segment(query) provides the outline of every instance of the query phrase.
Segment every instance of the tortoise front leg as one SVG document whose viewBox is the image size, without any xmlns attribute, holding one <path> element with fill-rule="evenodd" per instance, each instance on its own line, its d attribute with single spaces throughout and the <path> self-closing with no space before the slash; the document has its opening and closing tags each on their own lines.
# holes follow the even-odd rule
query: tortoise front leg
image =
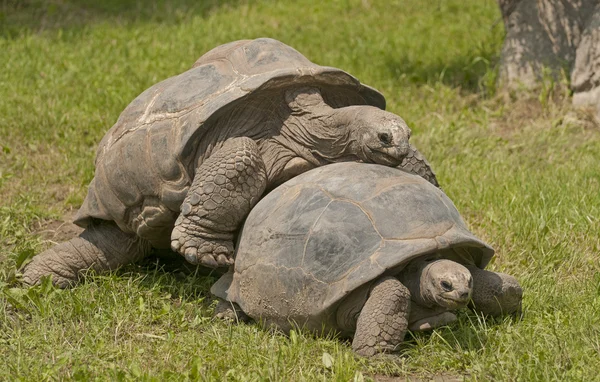
<svg viewBox="0 0 600 382">
<path fill-rule="evenodd" d="M 356 323 L 356 330 L 352 344 L 352 348 L 357 354 L 368 357 L 383 352 L 393 352 L 403 340 L 407 330 L 411 303 L 409 290 L 398 280 L 392 277 L 385 277 L 375 283 Z"/>
<path fill-rule="evenodd" d="M 436 307 L 430 308 L 421 306 L 413 302 L 411 306 L 408 329 L 415 332 L 420 331 L 426 331 L 450 324 L 457 320 L 457 316 L 446 308 L 442 307 Z"/>
<path fill-rule="evenodd" d="M 233 264 L 233 241 L 234 233 L 263 193 L 266 187 L 266 170 L 256 144 L 252 139 L 244 137 L 228 139 L 222 147 L 197 168 L 192 185 L 181 207 L 181 212 L 171 236 L 171 246 L 173 250 L 180 253 L 192 264 L 199 264 L 212 268 Z"/>
<path fill-rule="evenodd" d="M 410 143 L 408 153 L 401 163 L 397 168 L 401 169 L 407 172 L 420 176 L 435 186 L 439 188 L 440 187 L 435 174 L 429 163 L 425 157 Z"/>
<path fill-rule="evenodd" d="M 469 305 L 470 308 L 483 314 L 497 317 L 502 315 L 517 314 L 521 313 L 522 289 L 516 278 L 507 274 L 489 271 L 481 269 L 475 266 L 467 266 L 473 277 L 473 291 L 471 303 Z"/>
</svg>

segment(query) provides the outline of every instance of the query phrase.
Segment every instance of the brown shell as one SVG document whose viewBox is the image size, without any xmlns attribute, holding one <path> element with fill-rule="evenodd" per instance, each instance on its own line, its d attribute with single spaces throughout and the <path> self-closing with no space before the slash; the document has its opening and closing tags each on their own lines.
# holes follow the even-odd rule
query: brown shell
<svg viewBox="0 0 600 382">
<path fill-rule="evenodd" d="M 470 232 L 452 202 L 441 190 L 422 178 L 397 169 L 379 165 L 348 162 L 323 166 L 295 177 L 264 197 L 249 214 L 242 231 L 237 249 L 234 272 L 220 280 L 212 290 L 218 296 L 236 303 L 252 318 L 287 329 L 292 321 L 313 330 L 320 330 L 324 324 L 335 330 L 335 305 L 351 292 L 385 274 L 397 274 L 411 259 L 434 252 L 456 261 L 485 267 L 494 253 L 493 249 Z"/>
<path fill-rule="evenodd" d="M 362 104 L 385 108 L 385 99 L 379 92 L 362 84 L 355 78 L 342 70 L 314 64 L 294 49 L 272 38 L 237 41 L 217 47 L 201 57 L 190 70 L 156 84 L 142 93 L 123 111 L 118 120 L 101 141 L 97 152 L 95 177 L 90 184 L 88 194 L 74 222 L 84 228 L 91 218 L 115 221 L 123 231 L 144 235 L 140 226 L 146 224 L 147 235 L 167 240 L 181 204 L 193 179 L 194 163 L 199 145 L 207 131 L 215 126 L 209 122 L 241 102 L 248 102 L 248 98 L 268 94 L 279 94 L 273 90 L 307 85 L 319 87 L 326 101 L 335 107 Z M 233 129 L 228 130 L 237 136 L 250 134 Z M 283 102 L 283 99 L 273 99 L 269 102 Z"/>
</svg>

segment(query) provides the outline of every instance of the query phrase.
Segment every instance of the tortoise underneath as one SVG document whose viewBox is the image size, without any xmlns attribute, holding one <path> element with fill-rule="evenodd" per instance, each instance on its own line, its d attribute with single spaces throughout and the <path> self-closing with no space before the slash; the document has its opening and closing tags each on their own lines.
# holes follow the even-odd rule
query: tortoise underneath
<svg viewBox="0 0 600 382">
<path fill-rule="evenodd" d="M 217 309 L 217 315 L 228 317 L 243 313 L 267 326 L 274 326 L 286 332 L 296 326 L 320 333 L 334 332 L 354 337 L 352 347 L 359 354 L 367 356 L 392 351 L 402 342 L 407 330 L 427 330 L 453 321 L 457 319 L 452 311 L 469 305 L 478 312 L 493 316 L 518 313 L 521 308 L 522 291 L 517 280 L 511 275 L 483 270 L 494 254 L 494 250 L 470 232 L 453 204 L 443 192 L 422 178 L 394 168 L 370 164 L 340 163 L 320 167 L 293 178 L 271 192 L 256 205 L 247 218 L 239 239 L 234 267 L 213 286 L 211 292 L 221 299 Z"/>
</svg>

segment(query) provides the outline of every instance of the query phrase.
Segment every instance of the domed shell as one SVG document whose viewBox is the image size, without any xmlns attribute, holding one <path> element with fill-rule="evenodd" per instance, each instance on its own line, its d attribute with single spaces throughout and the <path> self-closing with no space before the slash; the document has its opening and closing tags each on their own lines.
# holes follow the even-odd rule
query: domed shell
<svg viewBox="0 0 600 382">
<path fill-rule="evenodd" d="M 442 191 L 420 177 L 397 169 L 378 165 L 348 162 L 323 166 L 295 177 L 274 190 L 261 200 L 248 216 L 240 236 L 233 275 L 228 273 L 213 289 L 213 293 L 237 304 L 251 317 L 288 331 L 291 321 L 312 330 L 335 329 L 335 306 L 349 293 L 384 274 L 397 274 L 411 259 L 433 252 L 460 262 L 485 267 L 494 253 L 493 249 L 476 237 L 469 231 L 452 202 Z"/>
<path fill-rule="evenodd" d="M 272 111 L 273 95 L 293 86 L 318 86 L 325 100 L 334 107 L 362 104 L 385 108 L 385 99 L 379 92 L 361 83 L 351 75 L 339 69 L 316 65 L 294 49 L 274 39 L 261 38 L 254 40 L 242 40 L 220 46 L 204 54 L 190 70 L 156 84 L 145 91 L 132 101 L 102 140 L 97 151 L 95 176 L 90 184 L 87 196 L 74 221 L 85 228 L 91 218 L 115 221 L 123 231 L 139 233 L 134 222 L 141 210 L 146 209 L 144 219 L 148 217 L 161 227 L 167 227 L 164 233 L 152 229 L 148 236 L 166 236 L 167 247 L 170 231 L 193 178 L 197 151 L 202 138 L 213 125 L 211 121 L 251 97 L 263 97 L 269 101 L 264 104 L 265 112 Z M 255 131 L 237 131 L 229 126 L 229 135 L 236 136 L 247 134 L 261 135 Z"/>
</svg>

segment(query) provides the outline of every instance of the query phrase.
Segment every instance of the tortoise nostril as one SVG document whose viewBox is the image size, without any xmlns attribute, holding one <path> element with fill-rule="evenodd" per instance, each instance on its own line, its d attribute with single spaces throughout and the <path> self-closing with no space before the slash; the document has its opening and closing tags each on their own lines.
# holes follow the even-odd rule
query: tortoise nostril
<svg viewBox="0 0 600 382">
<path fill-rule="evenodd" d="M 468 299 L 469 295 L 469 292 L 464 292 L 460 294 L 460 298 L 464 300 Z"/>
<path fill-rule="evenodd" d="M 379 133 L 378 136 L 379 139 L 382 143 L 387 144 L 391 144 L 392 142 L 392 138 L 390 134 L 386 133 Z"/>
</svg>

